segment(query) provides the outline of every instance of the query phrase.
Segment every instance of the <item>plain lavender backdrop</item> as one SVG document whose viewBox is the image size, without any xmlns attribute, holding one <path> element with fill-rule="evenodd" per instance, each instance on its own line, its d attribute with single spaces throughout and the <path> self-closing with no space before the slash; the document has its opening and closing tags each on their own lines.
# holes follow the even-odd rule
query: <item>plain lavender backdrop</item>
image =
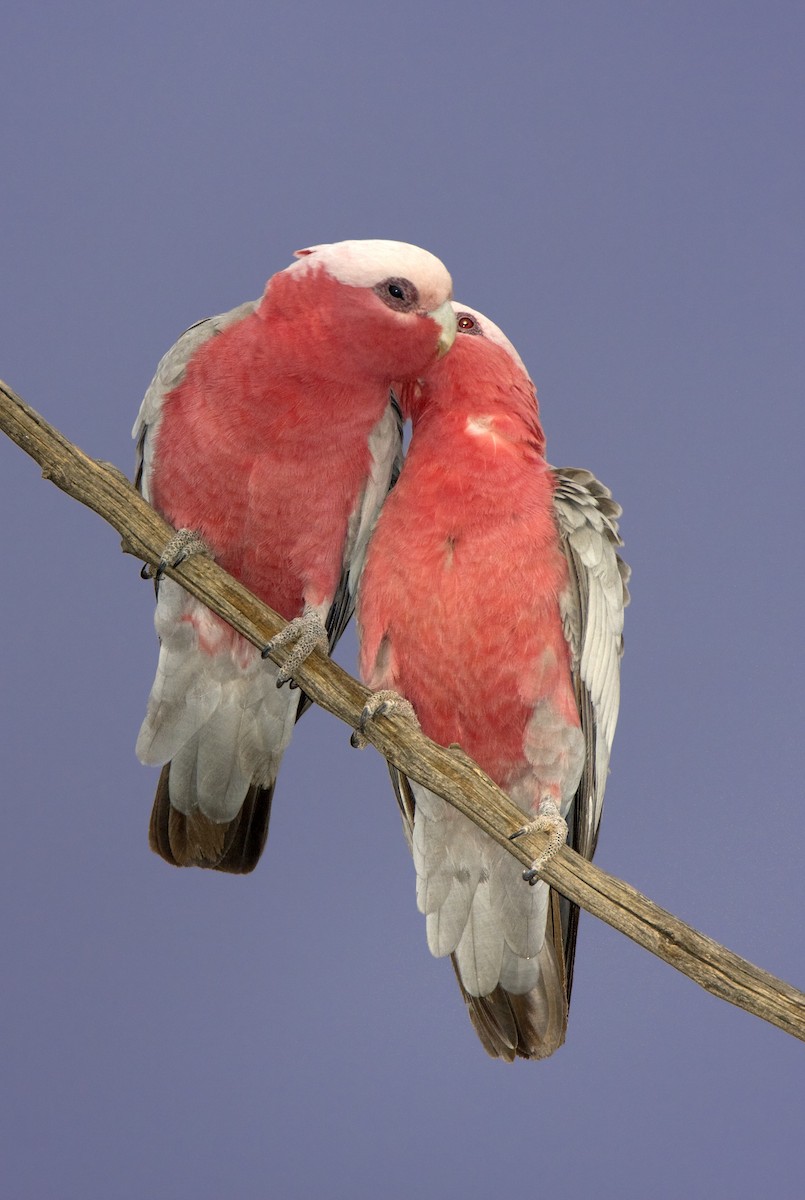
<svg viewBox="0 0 805 1200">
<path fill-rule="evenodd" d="M 798 2 L 422 3 L 78 3 L 19 3 L 3 17 L 0 375 L 89 453 L 131 469 L 130 426 L 157 359 L 190 322 L 254 296 L 300 245 L 355 236 L 411 239 L 444 257 L 461 299 L 488 312 L 515 341 L 537 383 L 553 462 L 590 467 L 616 491 L 634 577 L 622 711 L 597 862 L 753 961 L 803 986 L 803 497 L 805 12 Z M 583 916 L 568 1044 L 549 1062 L 508 1067 L 487 1059 L 472 1032 L 448 965 L 430 958 L 398 817 L 380 756 L 350 751 L 347 729 L 317 710 L 303 720 L 280 777 L 267 856 L 249 879 L 171 870 L 148 851 L 145 830 L 156 776 L 132 752 L 156 660 L 151 590 L 101 521 L 40 479 L 33 462 L 7 442 L 0 445 L 3 599 L 2 1200 L 279 1200 L 540 1195 L 628 1200 L 803 1195 L 803 1046 L 711 996 L 607 927 Z M 339 658 L 355 667 L 351 635 Z"/>
</svg>

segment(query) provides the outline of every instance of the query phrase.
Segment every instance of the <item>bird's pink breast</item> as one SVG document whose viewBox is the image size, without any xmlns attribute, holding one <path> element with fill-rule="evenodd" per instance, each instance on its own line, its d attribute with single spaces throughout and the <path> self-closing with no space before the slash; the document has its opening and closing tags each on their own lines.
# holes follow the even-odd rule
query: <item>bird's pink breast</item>
<svg viewBox="0 0 805 1200">
<path fill-rule="evenodd" d="M 503 787 L 523 765 L 529 724 L 539 706 L 550 705 L 551 717 L 578 728 L 579 722 L 558 599 L 567 582 L 567 567 L 553 516 L 553 480 L 541 454 L 542 439 L 532 401 L 527 422 L 512 412 L 512 405 L 484 405 L 476 371 L 466 391 L 449 378 L 433 404 L 427 388 L 415 417 L 414 437 L 399 483 L 388 499 L 370 547 L 362 580 L 358 614 L 362 633 L 362 671 L 370 686 L 396 688 L 413 703 L 424 732 L 442 745 L 457 742 Z M 488 431 L 484 420 L 492 413 L 497 418 Z M 436 370 L 449 374 L 447 361 Z"/>
<path fill-rule="evenodd" d="M 366 648 L 388 636 L 384 671 L 370 679 L 370 687 L 395 687 L 413 702 L 424 732 L 442 745 L 458 742 L 501 786 L 506 784 L 513 767 L 523 761 L 526 728 L 539 702 L 547 699 L 570 724 L 579 725 L 557 597 L 566 580 L 566 563 L 550 540 L 532 541 L 528 523 L 495 529 L 442 529 L 423 537 L 415 515 L 409 511 L 404 526 L 391 519 L 383 530 L 388 539 L 372 547 L 362 583 L 360 617 Z M 393 495 L 387 503 L 390 511 L 402 497 Z"/>
<path fill-rule="evenodd" d="M 289 329 L 280 348 L 267 342 L 266 324 L 254 315 L 204 344 L 194 356 L 180 385 L 166 397 L 157 436 L 151 488 L 156 507 L 175 525 L 197 529 L 213 549 L 218 562 L 287 619 L 299 613 L 304 602 L 317 604 L 332 598 L 339 577 L 348 519 L 369 469 L 368 436 L 388 403 L 385 389 L 352 380 L 326 383 L 293 369 L 297 358 Z"/>
</svg>

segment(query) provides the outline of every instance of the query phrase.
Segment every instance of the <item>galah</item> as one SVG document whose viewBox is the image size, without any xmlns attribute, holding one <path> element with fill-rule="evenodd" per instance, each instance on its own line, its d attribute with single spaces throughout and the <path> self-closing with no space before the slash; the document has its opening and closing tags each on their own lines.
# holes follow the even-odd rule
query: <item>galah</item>
<svg viewBox="0 0 805 1200">
<path fill-rule="evenodd" d="M 282 672 L 169 577 L 159 581 L 155 622 L 160 644 L 158 668 L 137 745 L 142 762 L 163 765 L 151 817 L 150 846 L 170 863 L 244 873 L 253 869 L 265 845 L 274 781 L 300 707 L 300 690 L 280 688 L 315 645 L 332 648 L 350 616 L 369 531 L 400 461 L 400 420 L 390 400 L 392 382 L 415 379 L 452 345 L 456 328 L 449 274 L 441 261 L 423 249 L 396 241 L 366 240 L 314 246 L 297 252 L 297 261 L 271 278 L 261 299 L 192 326 L 160 362 L 133 429 L 138 447 L 137 480 L 143 494 L 179 531 L 162 558 L 173 563 L 201 548 L 292 624 L 270 646 L 293 645 Z"/>
<path fill-rule="evenodd" d="M 619 702 L 619 677 L 628 570 L 616 554 L 620 510 L 604 487 L 587 471 L 549 467 L 535 389 L 515 348 L 488 317 L 456 304 L 459 335 L 452 352 L 401 393 L 402 412 L 413 419 L 412 440 L 398 481 L 383 507 L 367 551 L 357 606 L 362 677 L 372 689 L 381 689 L 364 710 L 363 723 L 394 708 L 415 716 L 429 738 L 470 755 L 529 817 L 522 830 L 548 829 L 557 848 L 570 825 L 569 844 L 589 859 L 594 853 Z M 426 916 L 428 945 L 435 956 L 450 955 L 475 1030 L 489 1054 L 506 1059 L 547 1057 L 564 1041 L 579 912 L 536 875 L 545 858 L 524 874 L 514 858 L 444 800 L 390 768 L 416 868 L 418 906 Z"/>
</svg>

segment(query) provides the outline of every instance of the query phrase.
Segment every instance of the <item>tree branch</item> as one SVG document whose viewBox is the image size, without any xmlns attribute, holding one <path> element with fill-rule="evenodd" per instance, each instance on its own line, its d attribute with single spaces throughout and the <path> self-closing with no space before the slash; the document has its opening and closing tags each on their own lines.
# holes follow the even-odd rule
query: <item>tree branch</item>
<svg viewBox="0 0 805 1200">
<path fill-rule="evenodd" d="M 676 918 L 627 884 L 599 869 L 565 846 L 540 873 L 544 879 L 568 898 L 679 970 L 708 991 L 805 1041 L 805 994 L 755 966 Z M 122 535 L 123 549 L 155 567 L 173 530 L 143 499 L 116 467 L 88 458 L 0 381 L 0 428 L 41 466 L 43 475 L 75 499 L 93 509 Z M 433 743 L 401 717 L 393 713 L 369 724 L 368 738 L 387 759 L 407 775 L 442 796 L 527 867 L 544 847 L 546 834 L 534 834 L 511 842 L 508 837 L 522 826 L 522 813 L 472 761 Z M 197 556 L 166 572 L 255 645 L 262 648 L 286 623 L 207 557 Z M 369 691 L 317 650 L 296 673 L 298 682 L 316 703 L 355 729 Z M 271 656 L 281 664 L 286 651 Z"/>
</svg>

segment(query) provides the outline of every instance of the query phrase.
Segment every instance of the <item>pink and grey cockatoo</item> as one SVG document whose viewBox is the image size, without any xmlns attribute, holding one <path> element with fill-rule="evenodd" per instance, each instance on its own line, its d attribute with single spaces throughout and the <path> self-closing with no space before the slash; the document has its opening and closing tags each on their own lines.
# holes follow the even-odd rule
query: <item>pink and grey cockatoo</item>
<svg viewBox="0 0 805 1200">
<path fill-rule="evenodd" d="M 362 678 L 381 692 L 365 708 L 363 722 L 395 707 L 416 715 L 424 733 L 444 746 L 457 745 L 480 765 L 529 817 L 528 827 L 549 830 L 556 849 L 564 839 L 588 859 L 594 853 L 618 708 L 623 617 L 628 571 L 617 555 L 619 506 L 588 471 L 549 467 L 534 387 L 514 347 L 491 320 L 456 304 L 459 335 L 451 353 L 401 393 L 402 412 L 414 420 L 411 444 L 397 484 L 385 503 L 367 550 L 357 606 Z M 488 1053 L 504 1059 L 547 1057 L 564 1041 L 579 911 L 551 890 L 535 871 L 524 873 L 515 859 L 445 801 L 391 769 L 416 869 L 418 906 L 426 914 L 428 943 L 435 956 L 450 954 L 473 1025 Z"/>
<path fill-rule="evenodd" d="M 146 498 L 181 532 L 166 548 L 165 560 L 174 562 L 202 548 L 292 624 L 272 644 L 294 646 L 282 672 L 169 577 L 159 581 L 155 623 L 160 642 L 159 662 L 136 752 L 144 763 L 163 764 L 150 824 L 151 847 L 169 862 L 241 873 L 253 870 L 265 843 L 274 782 L 303 698 L 299 690 L 279 687 L 315 645 L 331 649 L 349 619 L 369 532 L 400 460 L 400 421 L 390 401 L 391 383 L 416 378 L 452 345 L 456 328 L 449 273 L 441 262 L 425 250 L 397 241 L 366 240 L 316 246 L 297 252 L 298 261 L 271 278 L 262 298 L 191 327 L 161 361 L 145 397 L 133 432 L 138 444 L 137 482 Z"/>
</svg>

